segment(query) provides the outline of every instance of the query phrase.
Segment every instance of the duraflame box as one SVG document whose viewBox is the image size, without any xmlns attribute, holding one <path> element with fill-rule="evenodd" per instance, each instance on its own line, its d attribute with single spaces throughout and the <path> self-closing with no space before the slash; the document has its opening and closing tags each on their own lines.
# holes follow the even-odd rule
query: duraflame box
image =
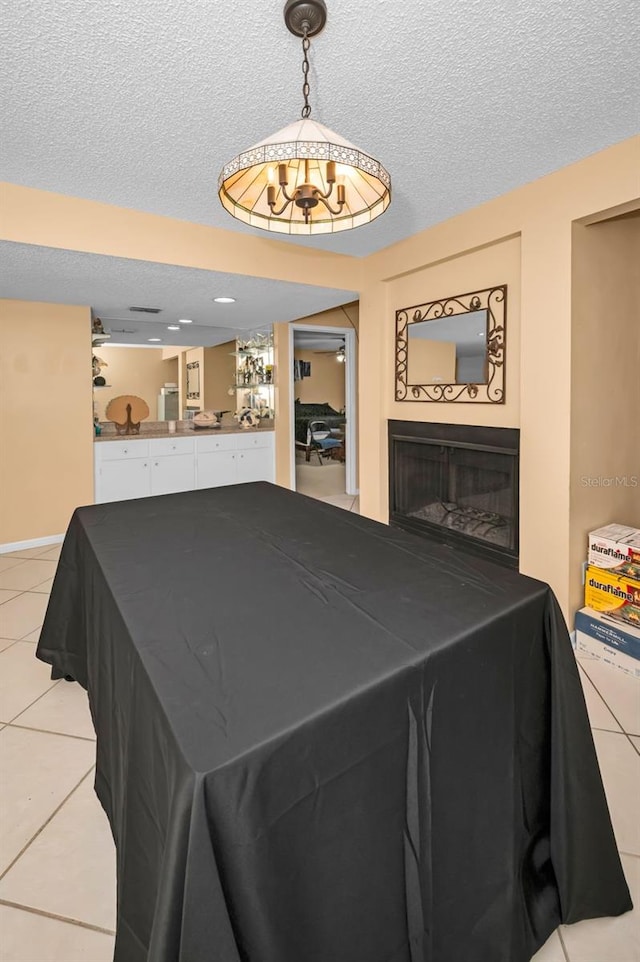
<svg viewBox="0 0 640 962">
<path fill-rule="evenodd" d="M 607 615 L 610 620 L 620 623 L 622 627 L 626 625 L 636 628 L 640 628 L 640 581 L 626 575 L 622 575 L 595 567 L 589 566 L 586 573 L 585 584 L 585 606 Z"/>
<path fill-rule="evenodd" d="M 640 530 L 626 526 L 611 524 L 589 533 L 588 564 L 623 574 L 627 574 L 640 579 Z"/>
<path fill-rule="evenodd" d="M 575 621 L 576 652 L 595 658 L 626 674 L 640 679 L 640 632 L 631 627 L 623 627 L 610 621 L 607 616 L 587 607 L 576 612 Z"/>
</svg>

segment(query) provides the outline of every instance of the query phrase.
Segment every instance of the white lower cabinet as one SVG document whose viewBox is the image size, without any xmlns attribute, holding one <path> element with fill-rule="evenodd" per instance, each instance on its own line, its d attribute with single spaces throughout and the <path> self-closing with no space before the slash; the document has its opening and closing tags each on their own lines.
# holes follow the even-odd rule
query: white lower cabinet
<svg viewBox="0 0 640 962">
<path fill-rule="evenodd" d="M 185 438 L 114 441 L 96 443 L 94 447 L 95 471 L 95 503 L 109 502 L 252 481 L 275 481 L 274 444 L 274 433 L 263 431 L 247 434 L 207 435 L 203 437 Z"/>
<path fill-rule="evenodd" d="M 268 480 L 273 480 L 271 466 L 271 458 L 267 457 L 268 452 L 263 448 L 256 448 L 238 451 L 237 468 L 237 479 L 238 483 Z"/>
<path fill-rule="evenodd" d="M 194 454 L 183 454 L 174 456 L 159 457 L 150 459 L 151 469 L 151 495 L 159 495 L 193 490 L 195 483 Z"/>
<path fill-rule="evenodd" d="M 199 453 L 197 460 L 197 485 L 199 489 L 237 483 L 237 452 L 232 450 L 223 450 L 225 451 Z"/>
<path fill-rule="evenodd" d="M 99 503 L 145 497 L 150 494 L 150 480 L 149 459 L 130 458 L 126 460 L 108 460 L 96 467 L 96 502 Z"/>
</svg>

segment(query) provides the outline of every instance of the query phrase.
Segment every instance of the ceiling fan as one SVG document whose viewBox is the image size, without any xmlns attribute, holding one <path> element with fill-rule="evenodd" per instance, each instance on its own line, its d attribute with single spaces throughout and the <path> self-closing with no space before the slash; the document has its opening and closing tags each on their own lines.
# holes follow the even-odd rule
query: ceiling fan
<svg viewBox="0 0 640 962">
<path fill-rule="evenodd" d="M 314 353 L 321 355 L 331 355 L 335 356 L 336 360 L 341 363 L 345 363 L 346 359 L 345 346 L 345 341 L 343 340 L 339 347 L 335 350 L 323 351 L 315 351 Z"/>
</svg>

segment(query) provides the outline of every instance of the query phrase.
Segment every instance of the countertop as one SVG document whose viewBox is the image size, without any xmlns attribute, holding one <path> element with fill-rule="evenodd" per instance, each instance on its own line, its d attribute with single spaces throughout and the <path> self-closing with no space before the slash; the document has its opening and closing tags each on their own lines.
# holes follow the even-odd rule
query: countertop
<svg viewBox="0 0 640 962">
<path fill-rule="evenodd" d="M 259 428 L 241 428 L 236 425 L 226 425 L 216 428 L 194 428 L 190 426 L 176 427 L 175 432 L 169 433 L 167 426 L 154 428 L 150 425 L 148 429 L 144 431 L 144 425 L 142 425 L 140 434 L 122 435 L 115 433 L 115 428 L 109 423 L 106 432 L 103 424 L 101 435 L 93 437 L 96 443 L 116 441 L 133 441 L 165 438 L 194 437 L 204 437 L 213 435 L 250 434 L 274 430 L 274 424 L 272 420 L 264 420 Z"/>
</svg>

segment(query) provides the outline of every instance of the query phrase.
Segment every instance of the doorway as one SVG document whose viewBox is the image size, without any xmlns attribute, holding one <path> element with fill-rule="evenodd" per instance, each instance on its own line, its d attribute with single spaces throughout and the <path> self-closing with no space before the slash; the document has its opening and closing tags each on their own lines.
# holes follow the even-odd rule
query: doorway
<svg viewBox="0 0 640 962">
<path fill-rule="evenodd" d="M 358 494 L 356 476 L 356 393 L 355 389 L 356 347 L 355 330 L 346 328 L 291 324 L 290 329 L 292 428 L 292 465 L 291 474 L 294 491 L 351 509 Z"/>
</svg>

